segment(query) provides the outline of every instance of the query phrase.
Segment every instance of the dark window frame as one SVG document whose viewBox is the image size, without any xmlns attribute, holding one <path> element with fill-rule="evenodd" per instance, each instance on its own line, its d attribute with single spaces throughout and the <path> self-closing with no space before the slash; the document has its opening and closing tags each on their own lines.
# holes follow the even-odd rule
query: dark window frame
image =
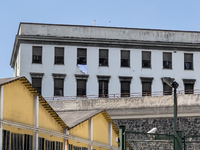
<svg viewBox="0 0 200 150">
<path fill-rule="evenodd" d="M 41 94 L 42 92 L 42 78 L 40 77 L 33 77 L 31 78 L 32 80 L 32 85 L 37 91 L 37 92 Z M 35 81 L 33 80 L 40 80 L 40 86 L 35 86 Z"/>
<path fill-rule="evenodd" d="M 32 63 L 35 64 L 42 64 L 42 55 L 43 49 L 42 51 L 43 47 L 41 46 L 32 46 Z M 36 53 L 42 53 L 40 54 L 34 54 Z M 42 52 L 39 52 L 40 51 Z"/>
<path fill-rule="evenodd" d="M 142 68 L 151 68 L 151 51 L 142 51 Z M 150 55 L 150 58 L 145 59 L 147 58 L 143 58 L 145 57 L 145 53 Z M 146 57 L 147 57 L 147 56 L 146 55 Z"/>
<path fill-rule="evenodd" d="M 77 97 L 86 97 L 87 91 L 87 80 L 83 79 L 77 79 L 77 87 L 76 85 L 77 89 L 76 87 L 76 93 Z M 84 83 L 84 87 L 85 88 L 80 88 L 80 86 L 83 86 L 83 85 L 80 85 L 81 82 Z M 81 94 L 80 95 L 80 93 L 81 93 Z"/>
<path fill-rule="evenodd" d="M 87 49 L 85 48 L 77 48 L 77 65 L 87 65 Z M 79 53 L 85 53 L 85 55 L 82 55 Z M 83 52 L 84 50 L 86 52 Z M 81 51 L 82 51 L 82 52 L 81 52 Z"/>
<path fill-rule="evenodd" d="M 55 47 L 54 50 L 54 64 L 57 65 L 64 65 L 64 56 L 65 52 L 64 51 L 64 47 Z M 62 55 L 57 53 L 64 53 Z M 63 52 L 58 52 L 58 51 L 62 51 Z"/>
<path fill-rule="evenodd" d="M 109 65 L 109 61 L 108 63 L 109 59 L 109 53 L 108 49 L 99 49 L 99 66 L 108 66 Z M 106 52 L 103 54 L 103 53 L 105 50 Z M 104 55 L 106 56 L 101 56 Z M 106 55 L 106 53 L 107 53 L 107 54 Z"/>
<path fill-rule="evenodd" d="M 163 95 L 172 95 L 172 88 L 167 84 L 163 82 Z"/>
<path fill-rule="evenodd" d="M 121 97 L 130 97 L 130 89 L 131 81 L 122 81 L 120 82 L 121 90 Z M 126 87 L 123 85 L 127 84 L 129 86 L 124 89 L 122 88 Z"/>
<path fill-rule="evenodd" d="M 121 67 L 130 67 L 130 50 L 121 50 Z M 128 55 L 128 57 L 123 56 L 123 55 Z M 125 54 L 125 53 L 126 53 L 127 54 Z"/>
<path fill-rule="evenodd" d="M 99 80 L 99 97 L 101 97 L 108 98 L 109 86 L 109 81 L 101 80 Z"/>
<path fill-rule="evenodd" d="M 193 58 L 193 53 L 184 53 L 184 70 L 193 70 L 194 68 L 194 62 Z M 189 58 L 186 58 L 186 56 L 190 56 L 190 55 L 192 56 L 191 59 L 193 60 L 185 60 Z"/>
<path fill-rule="evenodd" d="M 64 96 L 64 79 L 62 78 L 54 78 L 54 96 Z M 55 82 L 60 82 L 58 81 L 62 82 L 62 86 L 61 84 L 62 87 L 56 87 L 56 85 L 57 83 Z M 58 93 L 59 93 L 59 94 L 58 95 Z"/>
<path fill-rule="evenodd" d="M 163 69 L 172 69 L 172 53 L 170 52 L 163 52 Z M 165 58 L 169 56 L 169 59 Z"/>
</svg>

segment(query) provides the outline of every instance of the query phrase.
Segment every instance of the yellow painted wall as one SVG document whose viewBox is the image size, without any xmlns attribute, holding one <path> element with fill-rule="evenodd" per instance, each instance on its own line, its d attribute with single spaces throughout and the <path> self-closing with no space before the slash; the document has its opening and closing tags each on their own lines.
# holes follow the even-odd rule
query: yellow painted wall
<svg viewBox="0 0 200 150">
<path fill-rule="evenodd" d="M 38 124 L 39 128 L 43 128 L 56 131 L 61 132 L 63 133 L 63 129 L 62 128 L 56 121 L 47 111 L 39 102 L 39 117 Z"/>
<path fill-rule="evenodd" d="M 15 122 L 23 123 L 24 124 L 33 125 L 33 96 L 29 90 L 25 87 L 21 81 L 17 80 L 17 81 L 9 83 L 4 85 L 3 100 L 3 119 Z"/>
<path fill-rule="evenodd" d="M 64 141 L 63 138 L 52 136 L 46 134 L 40 133 L 38 133 L 38 137 L 45 138 L 45 140 L 54 141 L 63 142 L 64 145 Z"/>
<path fill-rule="evenodd" d="M 93 117 L 93 141 L 99 142 L 101 143 L 108 144 L 108 123 L 107 121 L 102 114 L 102 113 L 99 114 Z"/>
<path fill-rule="evenodd" d="M 80 124 L 69 130 L 69 135 L 71 135 L 86 139 L 88 139 L 88 120 L 85 121 Z"/>
<path fill-rule="evenodd" d="M 16 128 L 14 127 L 3 125 L 3 130 L 7 130 L 13 133 L 24 134 L 33 135 L 33 132 L 29 130 L 25 130 Z"/>
</svg>

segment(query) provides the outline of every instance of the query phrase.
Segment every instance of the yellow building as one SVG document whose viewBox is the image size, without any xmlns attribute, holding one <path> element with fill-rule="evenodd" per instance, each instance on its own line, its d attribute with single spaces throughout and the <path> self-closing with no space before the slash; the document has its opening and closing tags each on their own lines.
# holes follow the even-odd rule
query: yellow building
<svg viewBox="0 0 200 150">
<path fill-rule="evenodd" d="M 107 112 L 103 110 L 79 111 L 70 111 L 62 112 L 62 109 L 61 111 L 57 111 L 57 112 L 64 122 L 65 122 L 69 129 L 68 131 L 69 135 L 68 144 L 68 150 L 88 150 L 86 149 L 93 150 L 97 150 L 118 149 L 118 145 L 116 141 L 116 137 L 117 139 L 118 137 L 119 132 L 117 127 L 111 119 Z"/>
<path fill-rule="evenodd" d="M 106 111 L 101 110 L 85 111 L 73 111 L 63 112 L 61 111 L 55 112 L 52 108 L 42 96 L 36 91 L 25 77 L 14 77 L 12 78 L 8 78 L 0 79 L 0 150 L 88 150 L 100 150 L 113 149 L 117 150 L 118 144 L 117 146 L 116 139 L 118 136 L 118 129 L 109 116 Z"/>
<path fill-rule="evenodd" d="M 32 86 L 25 77 L 16 77 L 10 78 L 0 79 L 0 120 L 1 118 L 0 127 L 0 150 L 46 150 L 64 150 L 64 139 L 68 137 L 63 133 L 67 128 L 66 124 L 62 120 L 44 99 Z"/>
</svg>

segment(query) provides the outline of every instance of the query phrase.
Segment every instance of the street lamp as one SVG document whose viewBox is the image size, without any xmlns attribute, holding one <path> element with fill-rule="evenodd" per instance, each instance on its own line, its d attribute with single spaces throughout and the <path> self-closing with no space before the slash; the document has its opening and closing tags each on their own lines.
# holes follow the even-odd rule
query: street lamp
<svg viewBox="0 0 200 150">
<path fill-rule="evenodd" d="M 174 88 L 174 137 L 175 135 L 174 148 L 176 150 L 182 150 L 182 133 L 181 131 L 177 131 L 177 104 L 176 89 L 178 88 L 179 84 L 171 78 L 169 77 L 165 77 L 163 78 L 163 82 L 164 82 L 170 86 L 170 87 Z"/>
</svg>

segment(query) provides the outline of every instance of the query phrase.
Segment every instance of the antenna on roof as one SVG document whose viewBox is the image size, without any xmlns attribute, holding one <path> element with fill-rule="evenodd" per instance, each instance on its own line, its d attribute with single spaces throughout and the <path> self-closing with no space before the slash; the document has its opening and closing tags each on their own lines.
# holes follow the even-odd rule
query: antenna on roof
<svg viewBox="0 0 200 150">
<path fill-rule="evenodd" d="M 111 21 L 109 21 L 109 26 L 110 28 Z"/>
<path fill-rule="evenodd" d="M 94 20 L 94 27 L 96 24 L 96 20 Z"/>
</svg>

